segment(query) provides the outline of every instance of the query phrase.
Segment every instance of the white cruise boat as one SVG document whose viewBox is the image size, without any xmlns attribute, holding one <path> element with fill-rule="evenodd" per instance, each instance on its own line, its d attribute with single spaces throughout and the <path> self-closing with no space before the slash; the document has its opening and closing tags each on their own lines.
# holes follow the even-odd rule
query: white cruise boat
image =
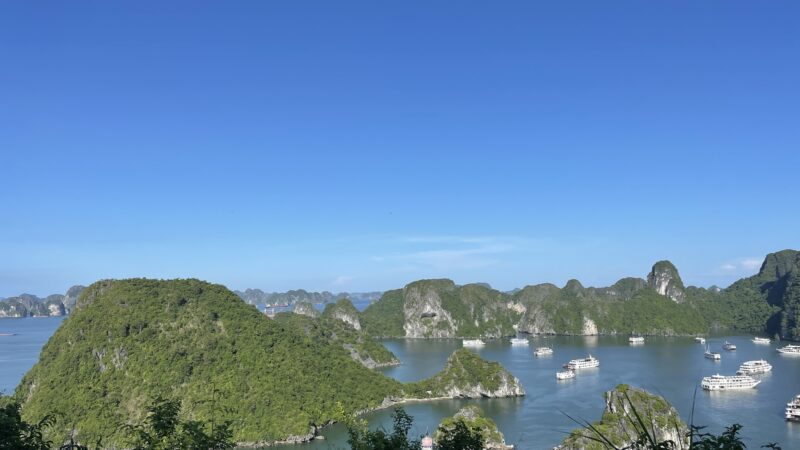
<svg viewBox="0 0 800 450">
<path fill-rule="evenodd" d="M 723 376 L 723 375 L 716 374 L 708 377 L 704 377 L 701 382 L 701 387 L 706 390 L 712 391 L 721 390 L 736 390 L 751 389 L 758 385 L 761 381 L 746 375 Z"/>
<path fill-rule="evenodd" d="M 708 347 L 707 345 L 704 355 L 705 358 L 710 359 L 716 361 L 721 360 L 721 355 L 718 353 L 709 351 Z"/>
<path fill-rule="evenodd" d="M 736 345 L 727 341 L 726 340 L 722 347 L 725 350 L 731 351 L 736 350 Z"/>
<path fill-rule="evenodd" d="M 785 412 L 786 412 L 786 420 L 793 421 L 800 421 L 800 395 L 798 395 L 787 404 Z"/>
<path fill-rule="evenodd" d="M 644 341 L 644 337 L 640 336 L 632 336 L 630 337 L 629 338 L 629 343 L 632 344 L 644 344 L 645 340 Z"/>
<path fill-rule="evenodd" d="M 513 346 L 528 346 L 529 344 L 529 340 L 525 338 L 512 338 L 510 341 Z"/>
<path fill-rule="evenodd" d="M 706 338 L 700 337 L 699 336 L 694 338 L 696 342 L 703 344 L 705 344 L 706 340 L 704 339 Z"/>
<path fill-rule="evenodd" d="M 537 347 L 534 351 L 534 355 L 538 357 L 544 356 L 548 356 L 553 354 L 553 350 L 551 348 L 547 347 Z"/>
<path fill-rule="evenodd" d="M 576 374 L 574 370 L 568 370 L 564 371 L 556 372 L 556 376 L 557 380 L 565 380 L 575 378 Z"/>
<path fill-rule="evenodd" d="M 581 369 L 599 367 L 599 360 L 590 355 L 586 358 L 570 360 L 564 367 L 571 370 L 577 370 Z"/>
<path fill-rule="evenodd" d="M 787 345 L 785 346 L 777 349 L 777 351 L 783 354 L 796 355 L 800 355 L 800 345 Z"/>
<path fill-rule="evenodd" d="M 771 342 L 771 340 L 767 338 L 758 337 L 754 337 L 752 340 L 753 343 L 758 344 L 770 344 Z"/>
<path fill-rule="evenodd" d="M 462 341 L 462 346 L 467 347 L 481 347 L 485 346 L 485 342 L 483 340 L 479 339 L 465 339 L 463 340 Z"/>
<path fill-rule="evenodd" d="M 742 364 L 737 372 L 737 375 L 744 375 L 761 374 L 769 372 L 772 370 L 772 366 L 768 362 L 764 360 L 755 360 L 751 361 L 747 361 Z"/>
</svg>

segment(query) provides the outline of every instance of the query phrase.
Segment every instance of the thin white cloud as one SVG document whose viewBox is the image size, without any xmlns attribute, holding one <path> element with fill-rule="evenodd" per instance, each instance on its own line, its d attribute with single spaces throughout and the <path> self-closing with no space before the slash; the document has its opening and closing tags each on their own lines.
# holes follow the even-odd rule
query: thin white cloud
<svg viewBox="0 0 800 450">
<path fill-rule="evenodd" d="M 333 286 L 342 286 L 350 283 L 355 277 L 351 276 L 341 275 L 337 277 L 331 282 L 332 287 Z"/>
<path fill-rule="evenodd" d="M 513 238 L 504 238 L 493 236 L 411 236 L 399 239 L 415 250 L 387 255 L 375 256 L 370 259 L 375 262 L 390 263 L 403 267 L 407 270 L 412 268 L 442 270 L 448 271 L 466 269 L 475 269 L 494 265 L 500 262 L 500 254 L 511 252 L 518 248 Z M 423 245 L 430 248 L 419 249 Z"/>
<path fill-rule="evenodd" d="M 760 268 L 762 263 L 762 259 L 751 257 L 743 257 L 723 263 L 719 266 L 717 272 L 728 274 L 750 274 Z"/>
</svg>

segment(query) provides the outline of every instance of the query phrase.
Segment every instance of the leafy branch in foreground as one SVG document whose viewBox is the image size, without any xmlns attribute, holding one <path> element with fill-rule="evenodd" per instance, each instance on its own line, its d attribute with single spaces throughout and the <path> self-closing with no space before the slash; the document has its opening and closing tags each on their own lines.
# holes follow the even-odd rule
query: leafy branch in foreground
<svg viewBox="0 0 800 450">
<path fill-rule="evenodd" d="M 182 421 L 179 417 L 181 411 L 180 400 L 174 400 L 157 397 L 148 409 L 148 415 L 144 424 L 128 427 L 134 437 L 133 450 L 168 450 L 175 449 L 198 450 L 225 450 L 235 448 L 229 421 L 217 425 L 212 421 L 210 425 L 197 421 L 190 420 Z M 210 432 L 204 431 L 210 426 Z"/>
</svg>

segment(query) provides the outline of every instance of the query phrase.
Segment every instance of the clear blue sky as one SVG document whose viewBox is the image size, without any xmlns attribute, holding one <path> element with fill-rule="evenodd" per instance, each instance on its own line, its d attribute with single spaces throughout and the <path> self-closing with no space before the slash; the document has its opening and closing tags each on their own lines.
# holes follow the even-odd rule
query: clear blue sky
<svg viewBox="0 0 800 450">
<path fill-rule="evenodd" d="M 723 285 L 754 272 L 766 252 L 800 247 L 800 1 L 593 1 L 577 2 L 145 2 L 2 2 L 0 17 L 0 296 L 62 292 L 70 285 L 117 277 L 197 277 L 239 289 L 383 290 L 425 277 L 449 277 L 460 283 L 484 281 L 502 289 L 577 278 L 587 285 L 606 285 L 623 276 L 644 276 L 656 259 L 672 259 L 688 284 Z"/>
</svg>

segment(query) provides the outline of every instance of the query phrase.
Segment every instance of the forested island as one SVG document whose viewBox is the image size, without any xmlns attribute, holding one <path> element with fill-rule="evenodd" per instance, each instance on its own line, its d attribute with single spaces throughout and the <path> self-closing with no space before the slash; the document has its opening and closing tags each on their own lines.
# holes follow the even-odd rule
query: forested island
<svg viewBox="0 0 800 450">
<path fill-rule="evenodd" d="M 445 398 L 515 397 L 526 394 L 518 379 L 498 364 L 482 360 L 477 354 L 461 348 L 451 355 L 442 371 L 428 379 L 403 384 L 372 369 L 400 363 L 377 339 L 385 337 L 416 338 L 504 337 L 522 333 L 582 335 L 627 333 L 669 335 L 703 334 L 714 328 L 767 333 L 786 339 L 798 339 L 798 305 L 800 301 L 800 251 L 786 250 L 768 255 L 757 274 L 722 289 L 685 287 L 676 268 L 666 260 L 655 264 L 646 279 L 626 278 L 607 288 L 584 287 L 574 279 L 561 288 L 551 284 L 534 285 L 512 292 L 500 292 L 484 284 L 457 285 L 449 280 L 420 280 L 386 293 L 360 313 L 347 297 L 328 303 L 322 312 L 306 301 L 296 301 L 293 313 L 278 313 L 272 320 L 225 287 L 197 280 L 104 280 L 85 288 L 71 306 L 71 313 L 41 351 L 39 362 L 26 374 L 10 400 L 20 405 L 23 419 L 35 423 L 49 417 L 59 418 L 47 431 L 57 441 L 69 436 L 82 442 L 103 441 L 104 445 L 124 446 L 130 444 L 129 428 L 148 419 L 153 401 L 176 401 L 188 419 L 229 425 L 233 442 L 256 446 L 280 442 L 302 442 L 313 438 L 320 428 L 343 418 L 411 401 Z M 608 414 L 615 415 L 620 391 L 643 401 L 642 405 L 671 417 L 673 410 L 637 391 L 624 389 L 607 393 Z M 569 437 L 562 448 L 581 448 L 582 433 Z M 476 411 L 465 411 L 460 417 L 483 423 Z"/>
<path fill-rule="evenodd" d="M 389 291 L 360 314 L 360 324 L 369 335 L 377 337 L 424 338 L 496 337 L 511 336 L 517 333 L 575 335 L 620 334 L 661 335 L 693 335 L 706 333 L 713 329 L 724 329 L 766 334 L 789 340 L 800 340 L 800 251 L 785 250 L 767 255 L 757 275 L 739 280 L 726 289 L 685 287 L 675 266 L 668 261 L 657 262 L 646 278 L 623 278 L 611 286 L 601 288 L 585 287 L 577 280 L 571 280 L 561 288 L 549 283 L 526 286 L 513 292 L 500 292 L 484 284 L 471 284 L 460 286 L 446 279 L 416 281 L 400 289 Z"/>
<path fill-rule="evenodd" d="M 263 445 L 275 442 L 297 442 L 313 438 L 317 429 L 342 416 L 390 406 L 406 401 L 439 398 L 524 396 L 520 381 L 496 363 L 486 362 L 474 353 L 461 349 L 453 354 L 442 371 L 430 379 L 404 384 L 370 369 L 368 361 L 382 361 L 394 357 L 367 336 L 348 326 L 346 334 L 334 309 L 347 307 L 337 304 L 319 318 L 289 314 L 271 320 L 222 286 L 195 280 L 159 280 L 135 279 L 102 281 L 89 286 L 77 302 L 75 309 L 43 348 L 39 361 L 25 376 L 12 397 L 22 406 L 23 417 L 34 423 L 54 413 L 60 419 L 49 431 L 56 437 L 76 436 L 85 443 L 102 438 L 105 445 L 125 446 L 128 438 L 124 426 L 141 422 L 147 417 L 147 407 L 155 398 L 178 398 L 195 420 L 229 422 L 234 440 L 240 444 Z"/>
</svg>

